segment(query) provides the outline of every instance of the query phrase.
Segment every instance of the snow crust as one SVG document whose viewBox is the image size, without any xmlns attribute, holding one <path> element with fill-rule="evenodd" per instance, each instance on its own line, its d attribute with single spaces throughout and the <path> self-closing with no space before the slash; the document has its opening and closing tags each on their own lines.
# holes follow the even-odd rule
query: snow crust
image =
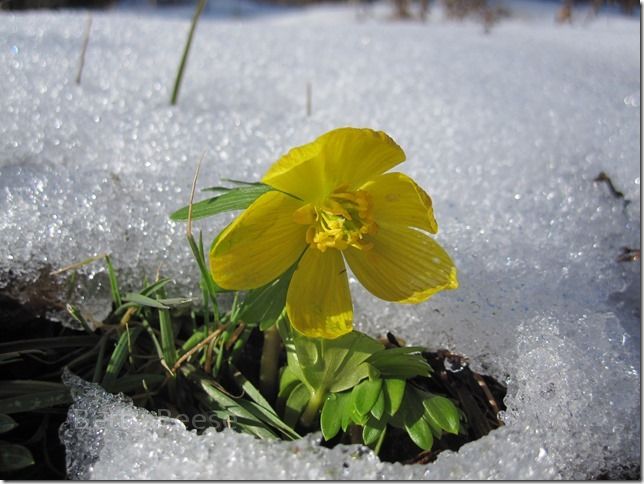
<svg viewBox="0 0 644 484">
<path fill-rule="evenodd" d="M 426 466 L 381 465 L 370 453 L 352 447 L 327 450 L 316 447 L 314 436 L 297 443 L 265 443 L 225 431 L 198 436 L 77 381 L 77 398 L 64 431 L 72 476 L 83 478 L 180 478 L 502 478 L 507 479 L 584 478 L 631 468 L 640 463 L 640 264 L 616 261 L 622 247 L 640 248 L 640 122 L 639 19 L 608 15 L 566 26 L 554 25 L 554 7 L 532 8 L 494 26 L 487 36 L 476 22 L 448 23 L 434 10 L 427 23 L 386 21 L 384 8 L 318 7 L 303 10 L 253 10 L 246 4 L 239 14 L 224 16 L 216 8 L 200 22 L 177 107 L 169 106 L 170 91 L 188 27 L 189 9 L 166 10 L 164 14 L 133 8 L 93 13 L 93 25 L 81 86 L 74 83 L 86 16 L 79 12 L 0 13 L 0 289 L 103 252 L 109 252 L 121 276 L 133 286 L 157 271 L 176 279 L 176 292 L 184 295 L 196 289 L 197 271 L 184 238 L 184 225 L 170 222 L 167 214 L 187 203 L 196 161 L 205 153 L 199 187 L 218 185 L 223 177 L 255 181 L 280 154 L 340 125 L 363 126 L 387 131 L 404 149 L 409 160 L 400 166 L 431 194 L 440 231 L 438 239 L 456 261 L 461 287 L 418 306 L 399 306 L 376 300 L 352 279 L 357 329 L 375 335 L 390 331 L 413 344 L 447 348 L 468 355 L 474 368 L 508 383 L 506 427 Z M 80 305 L 99 319 L 108 309 L 109 291 L 104 269 L 97 263 L 81 268 Z M 234 215 L 198 222 L 208 244 Z M 592 181 L 604 170 L 625 197 L 616 199 L 605 184 Z M 306 116 L 306 83 L 312 85 L 312 116 Z"/>
</svg>

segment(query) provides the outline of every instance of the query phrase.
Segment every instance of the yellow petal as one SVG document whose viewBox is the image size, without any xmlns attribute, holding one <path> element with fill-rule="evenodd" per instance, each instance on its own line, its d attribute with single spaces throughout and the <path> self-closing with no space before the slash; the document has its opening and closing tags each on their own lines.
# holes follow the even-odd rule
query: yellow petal
<svg viewBox="0 0 644 484">
<path fill-rule="evenodd" d="M 292 149 L 272 165 L 261 180 L 264 183 L 284 192 L 294 195 L 308 202 L 315 202 L 326 197 L 325 183 L 325 171 L 323 148 L 324 143 L 318 138 L 313 142 Z"/>
<path fill-rule="evenodd" d="M 281 191 L 295 195 L 309 202 L 319 202 L 325 199 L 332 191 L 341 186 L 345 186 L 349 189 L 355 189 L 369 180 L 385 172 L 403 161 L 405 157 L 403 150 L 385 133 L 369 129 L 347 128 L 335 129 L 323 135 L 313 142 L 293 149 L 273 164 L 261 181 Z"/>
<path fill-rule="evenodd" d="M 381 299 L 403 303 L 420 303 L 441 290 L 458 288 L 456 268 L 448 255 L 435 241 L 425 234 L 414 229 L 402 227 L 393 230 L 382 226 L 377 234 L 371 239 L 374 244 L 373 249 L 361 251 L 351 247 L 343 252 L 354 274 L 369 291 Z"/>
<path fill-rule="evenodd" d="M 224 230 L 210 251 L 210 267 L 214 280 L 220 287 L 228 289 L 245 290 L 260 287 L 272 281 L 294 264 L 305 248 L 306 226 L 293 222 L 293 214 L 303 203 L 281 192 L 271 191 L 261 196 Z"/>
<path fill-rule="evenodd" d="M 340 252 L 334 249 L 330 249 L 324 252 L 314 249 L 308 249 L 302 257 L 290 283 L 287 295 L 286 307 L 288 316 L 293 326 L 301 333 L 309 337 L 333 339 L 351 331 L 352 327 L 353 311 L 345 265 Z"/>
<path fill-rule="evenodd" d="M 386 133 L 369 129 L 342 128 L 330 132 L 323 136 L 324 140 L 324 150 L 327 158 L 328 170 L 328 176 L 333 179 L 331 183 L 334 189 L 343 185 L 347 185 L 348 189 L 356 189 L 369 180 L 387 171 L 405 160 L 405 153 Z"/>
<path fill-rule="evenodd" d="M 438 229 L 433 212 L 431 199 L 428 194 L 406 175 L 399 173 L 387 173 L 376 178 L 366 184 L 361 188 L 371 194 L 373 205 L 373 217 L 378 225 L 416 227 L 431 233 L 436 233 Z"/>
</svg>

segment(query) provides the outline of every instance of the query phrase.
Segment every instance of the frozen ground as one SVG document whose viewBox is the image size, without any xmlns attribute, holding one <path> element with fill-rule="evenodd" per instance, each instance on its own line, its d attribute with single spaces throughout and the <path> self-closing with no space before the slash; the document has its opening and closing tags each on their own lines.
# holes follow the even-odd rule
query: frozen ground
<svg viewBox="0 0 644 484">
<path fill-rule="evenodd" d="M 484 34 L 480 23 L 449 23 L 434 9 L 427 23 L 387 21 L 385 5 L 359 12 L 355 7 L 316 7 L 304 11 L 243 9 L 230 15 L 216 2 L 199 26 L 178 106 L 169 107 L 170 88 L 188 27 L 189 8 L 156 13 L 135 6 L 95 14 L 81 87 L 74 83 L 85 18 L 81 12 L 0 14 L 0 287 L 7 291 L 48 271 L 108 251 L 122 275 L 137 284 L 142 270 L 152 277 L 157 269 L 177 280 L 177 292 L 190 292 L 198 279 L 181 226 L 168 221 L 167 214 L 186 204 L 195 163 L 206 152 L 199 186 L 213 186 L 226 177 L 255 181 L 281 153 L 339 125 L 366 126 L 387 131 L 405 150 L 409 160 L 400 168 L 418 180 L 433 197 L 442 245 L 452 254 L 459 270 L 460 290 L 438 295 L 420 307 L 397 306 L 374 300 L 352 280 L 358 328 L 374 335 L 390 330 L 413 344 L 447 348 L 468 355 L 474 367 L 508 383 L 506 427 L 427 466 L 404 467 L 376 463 L 373 457 L 351 448 L 327 451 L 303 441 L 293 465 L 294 444 L 267 444 L 229 433 L 196 436 L 91 389 L 80 392 L 66 429 L 74 477 L 169 477 L 169 468 L 183 478 L 323 477 L 514 478 L 583 478 L 640 465 L 640 264 L 616 261 L 622 247 L 640 248 L 640 120 L 639 19 L 609 13 L 590 20 L 580 15 L 571 27 L 553 24 L 556 4 L 538 7 L 526 2 L 508 3 L 516 15 Z M 106 277 L 99 263 L 83 269 L 90 292 L 80 302 L 98 318 L 108 309 Z M 222 217 L 198 224 L 208 242 L 230 218 Z M 607 185 L 592 182 L 604 170 L 630 203 L 612 196 Z M 306 82 L 312 83 L 313 114 L 305 116 Z"/>
</svg>

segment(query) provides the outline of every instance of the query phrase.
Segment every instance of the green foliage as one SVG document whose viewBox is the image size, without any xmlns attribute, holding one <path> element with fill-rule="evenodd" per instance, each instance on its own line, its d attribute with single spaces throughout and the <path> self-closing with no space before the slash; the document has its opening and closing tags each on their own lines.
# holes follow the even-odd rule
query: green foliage
<svg viewBox="0 0 644 484">
<path fill-rule="evenodd" d="M 11 380 L 9 381 L 3 381 L 0 391 L 0 414 L 12 414 L 39 410 L 62 404 L 71 403 L 71 397 L 68 389 L 64 384 L 43 381 L 27 380 Z"/>
<path fill-rule="evenodd" d="M 383 348 L 382 344 L 362 333 L 355 331 L 332 340 L 308 338 L 296 333 L 293 337 L 297 359 L 297 364 L 301 372 L 302 380 L 313 392 L 323 388 L 328 392 L 339 392 L 353 387 L 360 381 L 368 377 L 373 370 L 366 361 L 373 353 Z"/>
<path fill-rule="evenodd" d="M 307 412 L 311 407 L 317 412 L 316 396 L 324 395 L 319 404 L 320 413 L 319 424 L 324 438 L 328 441 L 337 436 L 340 431 L 347 432 L 351 425 L 362 427 L 362 442 L 378 451 L 384 439 L 388 426 L 404 429 L 414 443 L 423 450 L 431 450 L 435 437 L 440 438 L 442 432 L 459 433 L 459 411 L 449 399 L 434 395 L 419 388 L 412 382 L 413 378 L 430 376 L 431 368 L 422 355 L 420 347 L 407 347 L 386 349 L 377 341 L 361 333 L 355 331 L 334 340 L 324 340 L 308 338 L 281 328 L 282 337 L 285 338 L 288 364 L 282 372 L 278 397 L 278 409 L 284 404 L 284 419 L 287 424 L 295 426 L 300 418 L 300 423 L 305 423 Z"/>
<path fill-rule="evenodd" d="M 248 208 L 259 196 L 273 189 L 265 184 L 253 184 L 234 188 L 216 187 L 210 188 L 211 191 L 217 190 L 223 192 L 223 194 L 192 204 L 192 219 L 195 220 L 211 216 L 228 211 L 241 210 Z M 189 205 L 176 211 L 169 216 L 173 221 L 187 221 L 189 214 Z"/>
<path fill-rule="evenodd" d="M 18 424 L 9 415 L 1 414 L 0 415 L 0 434 L 8 432 L 15 428 Z"/>
<path fill-rule="evenodd" d="M 21 445 L 8 443 L 6 442 L 0 441 L 0 472 L 7 472 L 16 471 L 32 465 L 36 462 L 35 461 L 29 449 Z"/>
<path fill-rule="evenodd" d="M 243 301 L 237 317 L 248 324 L 255 325 L 259 324 L 260 330 L 264 331 L 274 325 L 283 312 L 286 302 L 286 297 L 288 289 L 295 268 L 295 264 L 294 266 L 275 280 L 268 284 L 259 288 L 249 291 Z"/>
</svg>

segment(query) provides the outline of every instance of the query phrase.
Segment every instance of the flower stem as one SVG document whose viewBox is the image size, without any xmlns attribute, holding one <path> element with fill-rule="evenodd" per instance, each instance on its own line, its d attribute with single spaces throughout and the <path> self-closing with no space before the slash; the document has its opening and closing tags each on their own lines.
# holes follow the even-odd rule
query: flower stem
<svg viewBox="0 0 644 484">
<path fill-rule="evenodd" d="M 324 402 L 329 391 L 324 387 L 319 387 L 313 394 L 300 418 L 300 423 L 306 428 L 310 428 L 313 426 L 313 422 Z"/>
<path fill-rule="evenodd" d="M 274 401 L 277 393 L 277 384 L 279 357 L 281 343 L 281 339 L 275 324 L 264 331 L 264 339 L 262 353 L 260 361 L 260 390 L 267 400 L 270 402 Z"/>
<path fill-rule="evenodd" d="M 382 445 L 383 444 L 387 429 L 386 425 L 385 427 L 378 438 L 376 445 L 373 449 L 376 455 L 379 455 Z"/>
</svg>

